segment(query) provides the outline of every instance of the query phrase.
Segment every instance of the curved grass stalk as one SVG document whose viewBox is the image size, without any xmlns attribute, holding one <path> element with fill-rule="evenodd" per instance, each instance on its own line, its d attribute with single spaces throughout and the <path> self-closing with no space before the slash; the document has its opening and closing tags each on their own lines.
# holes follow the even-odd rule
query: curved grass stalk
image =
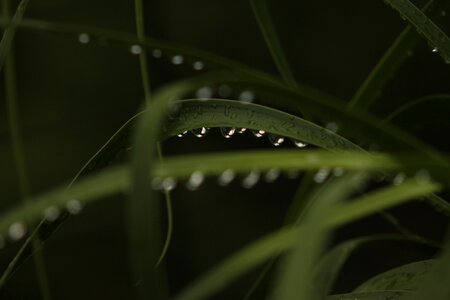
<svg viewBox="0 0 450 300">
<path fill-rule="evenodd" d="M 348 110 L 368 110 L 392 76 L 404 62 L 408 57 L 408 56 L 419 43 L 421 37 L 410 24 L 402 32 L 379 61 L 358 89 L 355 94 L 347 105 Z M 443 9 L 449 5 L 449 2 L 445 0 L 431 0 L 423 7 L 422 11 L 432 16 L 438 15 Z"/>
</svg>

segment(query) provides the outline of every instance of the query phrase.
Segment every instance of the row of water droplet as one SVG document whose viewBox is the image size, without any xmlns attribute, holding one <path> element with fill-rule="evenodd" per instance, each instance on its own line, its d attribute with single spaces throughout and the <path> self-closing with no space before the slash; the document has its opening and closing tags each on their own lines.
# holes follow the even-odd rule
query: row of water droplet
<svg viewBox="0 0 450 300">
<path fill-rule="evenodd" d="M 284 143 L 285 139 L 283 136 L 271 133 L 267 133 L 266 131 L 262 130 L 250 130 L 254 137 L 260 138 L 266 135 L 271 144 L 275 146 L 279 146 Z M 220 131 L 223 137 L 228 139 L 237 134 L 242 134 L 248 130 L 246 128 L 224 127 L 220 127 Z M 202 127 L 200 128 L 194 129 L 190 131 L 195 137 L 201 138 L 205 136 L 210 129 L 206 127 Z M 303 148 L 307 146 L 307 144 L 301 141 L 296 140 L 291 138 L 292 143 L 299 148 Z M 176 135 L 179 137 L 184 137 L 189 131 L 184 131 Z"/>
<path fill-rule="evenodd" d="M 23 238 L 27 233 L 27 227 L 25 222 L 17 221 L 10 225 L 7 232 L 8 234 L 8 238 L 12 241 L 17 241 Z M 49 206 L 43 211 L 42 215 L 44 219 L 48 222 L 52 222 L 57 220 L 61 214 L 61 209 L 56 206 Z M 73 215 L 79 214 L 83 208 L 81 202 L 77 200 L 73 199 L 67 202 L 65 206 L 66 211 Z M 5 238 L 2 236 L 0 236 L 0 248 L 3 248 L 5 246 L 6 242 Z"/>
</svg>

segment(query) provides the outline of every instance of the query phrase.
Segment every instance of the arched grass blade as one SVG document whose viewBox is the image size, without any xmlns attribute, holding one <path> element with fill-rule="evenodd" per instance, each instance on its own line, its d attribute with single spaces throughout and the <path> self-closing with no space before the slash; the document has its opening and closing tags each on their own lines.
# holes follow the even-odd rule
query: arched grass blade
<svg viewBox="0 0 450 300">
<path fill-rule="evenodd" d="M 391 5 L 394 9 L 398 11 L 401 16 L 409 21 L 416 29 L 418 33 L 422 35 L 427 39 L 434 51 L 439 53 L 446 63 L 450 63 L 450 40 L 448 36 L 429 18 L 412 3 L 408 0 L 386 0 L 385 2 Z"/>
<path fill-rule="evenodd" d="M 206 299 L 227 286 L 231 281 L 235 280 L 244 273 L 268 259 L 284 251 L 291 249 L 297 245 L 299 239 L 305 232 L 305 226 L 299 226 L 288 229 L 283 229 L 265 237 L 245 248 L 229 258 L 225 260 L 211 271 L 202 276 L 177 296 L 175 300 L 185 300 Z M 440 187 L 434 184 L 409 181 L 402 185 L 393 187 L 389 187 L 369 194 L 357 199 L 351 203 L 339 205 L 323 218 L 323 222 L 318 225 L 322 230 L 330 230 L 347 223 L 366 216 L 377 211 L 400 204 L 425 194 L 438 191 Z"/>
<path fill-rule="evenodd" d="M 273 59 L 276 65 L 284 80 L 291 86 L 296 87 L 297 84 L 282 47 L 279 38 L 272 20 L 269 7 L 267 1 L 269 0 L 250 0 L 251 5 L 259 26 L 261 32 L 269 49 Z"/>
<path fill-rule="evenodd" d="M 348 110 L 368 110 L 392 76 L 405 61 L 419 43 L 421 38 L 412 25 L 408 25 L 402 32 L 379 61 L 358 89 L 355 94 L 347 105 Z M 445 0 L 431 0 L 423 7 L 422 11 L 431 17 L 440 14 L 441 11 L 449 5 L 449 2 Z"/>
<path fill-rule="evenodd" d="M 419 285 L 430 272 L 435 262 L 434 260 L 426 260 L 403 265 L 382 273 L 373 277 L 362 284 L 355 289 L 354 292 L 368 292 L 390 290 L 396 290 L 413 291 L 417 289 Z"/>
</svg>

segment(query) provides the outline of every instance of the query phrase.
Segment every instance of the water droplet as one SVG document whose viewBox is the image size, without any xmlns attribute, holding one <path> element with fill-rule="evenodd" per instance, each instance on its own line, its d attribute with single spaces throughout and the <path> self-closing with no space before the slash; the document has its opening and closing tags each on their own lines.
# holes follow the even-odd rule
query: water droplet
<svg viewBox="0 0 450 300">
<path fill-rule="evenodd" d="M 393 178 L 392 183 L 397 186 L 402 184 L 404 181 L 406 177 L 407 176 L 403 173 L 399 173 Z"/>
<path fill-rule="evenodd" d="M 195 61 L 192 66 L 194 70 L 195 70 L 199 71 L 204 69 L 204 63 L 200 61 Z"/>
<path fill-rule="evenodd" d="M 184 61 L 184 57 L 181 55 L 176 55 L 172 57 L 171 62 L 175 65 L 179 65 L 183 63 Z"/>
<path fill-rule="evenodd" d="M 345 171 L 343 168 L 334 168 L 333 170 L 333 174 L 335 177 L 339 177 L 343 175 L 344 175 Z"/>
<path fill-rule="evenodd" d="M 264 176 L 264 180 L 269 183 L 274 182 L 280 175 L 280 170 L 276 168 L 273 168 L 266 172 Z"/>
<path fill-rule="evenodd" d="M 441 16 L 445 17 L 447 15 L 446 11 L 442 10 L 441 12 Z"/>
<path fill-rule="evenodd" d="M 153 49 L 152 54 L 153 57 L 156 58 L 161 58 L 162 56 L 162 51 L 159 49 Z"/>
<path fill-rule="evenodd" d="M 180 137 L 184 137 L 187 133 L 187 131 L 183 131 L 183 132 L 177 134 L 177 137 L 182 138 Z"/>
<path fill-rule="evenodd" d="M 330 171 L 328 168 L 320 168 L 314 175 L 314 181 L 317 183 L 322 183 L 326 180 L 329 175 Z"/>
<path fill-rule="evenodd" d="M 293 144 L 297 147 L 299 148 L 303 148 L 307 146 L 307 144 L 301 141 L 292 139 Z"/>
<path fill-rule="evenodd" d="M 300 173 L 298 170 L 289 170 L 285 172 L 286 177 L 289 179 L 294 179 L 298 178 L 298 177 Z"/>
<path fill-rule="evenodd" d="M 263 130 L 252 130 L 252 134 L 256 137 L 259 138 L 264 136 L 266 132 Z"/>
<path fill-rule="evenodd" d="M 338 130 L 338 126 L 335 122 L 331 122 L 327 124 L 326 125 L 325 127 L 329 130 L 336 133 Z"/>
<path fill-rule="evenodd" d="M 167 192 L 172 190 L 176 187 L 177 183 L 175 179 L 172 177 L 165 177 L 161 182 L 161 188 L 165 191 Z"/>
<path fill-rule="evenodd" d="M 272 145 L 276 146 L 280 146 L 284 141 L 284 137 L 274 134 L 270 133 L 268 134 L 268 138 Z"/>
<path fill-rule="evenodd" d="M 66 208 L 69 213 L 73 215 L 79 214 L 83 208 L 81 202 L 75 199 L 72 199 L 66 203 Z"/>
<path fill-rule="evenodd" d="M 200 128 L 199 128 L 191 130 L 191 133 L 195 136 L 199 138 L 201 138 L 205 136 L 209 129 L 210 128 L 202 127 Z"/>
<path fill-rule="evenodd" d="M 238 99 L 243 102 L 251 103 L 254 100 L 255 96 L 253 92 L 248 90 L 247 90 L 240 92 Z"/>
<path fill-rule="evenodd" d="M 194 171 L 196 172 L 192 173 L 187 183 L 186 182 L 186 187 L 187 189 L 192 191 L 198 189 L 203 182 L 204 180 L 204 175 L 203 173 L 199 171 Z"/>
<path fill-rule="evenodd" d="M 242 182 L 242 186 L 247 189 L 253 188 L 252 187 L 256 184 L 257 184 L 260 178 L 260 172 L 255 170 L 253 171 L 251 171 L 247 176 L 243 178 Z"/>
<path fill-rule="evenodd" d="M 211 87 L 205 86 L 200 88 L 196 91 L 196 94 L 195 94 L 197 98 L 211 98 L 213 95 L 213 91 Z"/>
<path fill-rule="evenodd" d="M 11 224 L 8 230 L 9 237 L 13 240 L 18 240 L 25 236 L 27 230 L 25 224 L 21 222 L 16 222 L 12 224 Z"/>
<path fill-rule="evenodd" d="M 429 182 L 431 180 L 431 176 L 429 172 L 430 171 L 424 170 L 423 169 L 418 171 L 417 171 L 414 176 L 416 181 L 421 182 Z"/>
<path fill-rule="evenodd" d="M 54 206 L 49 206 L 51 207 L 46 208 L 44 212 L 44 217 L 47 221 L 52 222 L 56 220 L 59 216 L 60 214 L 60 210 L 58 207 Z"/>
<path fill-rule="evenodd" d="M 228 185 L 235 177 L 235 172 L 231 169 L 227 169 L 218 177 L 218 181 L 219 185 L 224 186 Z"/>
<path fill-rule="evenodd" d="M 236 133 L 240 134 L 244 134 L 242 133 L 246 132 L 247 129 L 245 128 L 237 128 L 236 131 Z"/>
<path fill-rule="evenodd" d="M 434 53 L 440 52 L 439 51 L 437 47 L 433 47 L 431 51 Z"/>
<path fill-rule="evenodd" d="M 231 127 L 221 127 L 220 130 L 222 135 L 226 138 L 230 138 L 235 134 L 236 130 L 235 128 Z"/>
<path fill-rule="evenodd" d="M 86 33 L 80 33 L 78 37 L 78 41 L 83 44 L 86 44 L 90 42 L 90 36 Z"/>
<path fill-rule="evenodd" d="M 231 88 L 227 85 L 220 85 L 218 89 L 218 95 L 223 98 L 228 98 L 231 94 Z"/>
<path fill-rule="evenodd" d="M 138 45 L 134 44 L 136 45 L 131 45 L 130 50 L 130 52 L 134 55 L 139 55 L 142 51 L 142 49 L 140 45 Z"/>
</svg>

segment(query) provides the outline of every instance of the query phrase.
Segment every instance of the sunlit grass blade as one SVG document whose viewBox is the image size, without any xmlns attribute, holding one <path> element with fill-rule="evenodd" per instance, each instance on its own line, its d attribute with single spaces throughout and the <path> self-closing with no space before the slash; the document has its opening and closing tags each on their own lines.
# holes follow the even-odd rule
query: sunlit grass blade
<svg viewBox="0 0 450 300">
<path fill-rule="evenodd" d="M 271 53 L 273 59 L 284 80 L 290 85 L 295 87 L 297 84 L 282 47 L 276 30 L 272 20 L 269 7 L 267 1 L 269 0 L 250 0 L 250 2 L 259 25 L 260 30 Z"/>
<path fill-rule="evenodd" d="M 305 217 L 297 223 L 305 229 L 298 238 L 297 245 L 282 258 L 274 290 L 272 295 L 273 299 L 288 300 L 295 298 L 302 299 L 320 299 L 314 285 L 315 281 L 311 274 L 322 252 L 328 241 L 329 231 L 320 228 L 324 218 L 332 211 L 335 206 L 347 198 L 359 186 L 365 183 L 368 179 L 367 174 L 361 173 L 354 174 L 350 173 L 340 178 L 336 178 L 329 181 L 307 200 L 311 205 L 307 206 L 308 210 L 304 212 Z"/>
<path fill-rule="evenodd" d="M 393 8 L 399 12 L 402 17 L 406 19 L 414 26 L 418 33 L 424 36 L 428 41 L 434 52 L 439 52 L 439 53 L 446 63 L 450 63 L 450 40 L 448 36 L 428 17 L 419 9 L 412 3 L 408 0 L 386 0 L 386 3 L 390 4 Z"/>
<path fill-rule="evenodd" d="M 367 292 L 391 290 L 399 290 L 412 291 L 416 290 L 419 285 L 430 272 L 435 262 L 434 260 L 425 260 L 400 266 L 377 275 L 368 280 L 356 288 L 353 292 Z"/>
<path fill-rule="evenodd" d="M 299 226 L 294 228 L 284 229 L 267 236 L 241 250 L 234 255 L 225 260 L 211 271 L 202 276 L 178 295 L 175 299 L 180 300 L 184 300 L 205 299 L 216 293 L 227 286 L 231 281 L 235 280 L 244 273 L 268 259 L 297 245 L 299 239 L 305 232 L 305 226 Z M 357 199 L 350 203 L 340 205 L 327 215 L 319 225 L 322 230 L 330 230 L 342 225 L 366 216 L 372 213 L 406 202 L 419 196 L 438 191 L 440 188 L 438 185 L 430 183 L 421 183 L 409 181 L 399 186 L 389 187 L 369 194 Z"/>
<path fill-rule="evenodd" d="M 359 110 L 368 110 L 392 76 L 404 62 L 418 44 L 421 38 L 420 36 L 410 24 L 402 32 L 379 61 L 358 89 L 355 94 L 347 105 L 348 110 L 356 109 Z M 429 15 L 432 16 L 438 15 L 445 7 L 449 5 L 449 2 L 445 0 L 430 0 L 423 8 L 422 10 Z"/>
</svg>

